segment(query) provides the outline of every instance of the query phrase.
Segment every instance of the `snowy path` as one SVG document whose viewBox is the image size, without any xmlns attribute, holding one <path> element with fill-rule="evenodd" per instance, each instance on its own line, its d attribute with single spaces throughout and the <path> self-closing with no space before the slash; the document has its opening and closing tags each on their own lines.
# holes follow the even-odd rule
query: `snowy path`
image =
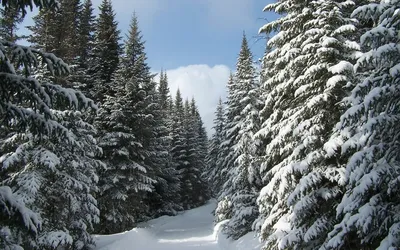
<svg viewBox="0 0 400 250">
<path fill-rule="evenodd" d="M 213 216 L 211 213 L 215 206 L 215 202 L 209 202 L 207 205 L 187 211 L 175 217 L 164 216 L 146 223 L 142 225 L 142 228 L 137 228 L 127 232 L 108 236 L 96 236 L 97 250 L 168 250 L 193 249 L 216 250 L 220 249 L 217 243 L 215 235 L 213 233 Z"/>
</svg>

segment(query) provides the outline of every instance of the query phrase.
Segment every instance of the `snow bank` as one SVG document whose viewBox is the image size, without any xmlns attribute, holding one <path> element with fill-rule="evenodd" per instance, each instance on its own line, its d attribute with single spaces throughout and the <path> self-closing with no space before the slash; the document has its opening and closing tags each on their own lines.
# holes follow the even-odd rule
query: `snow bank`
<svg viewBox="0 0 400 250">
<path fill-rule="evenodd" d="M 262 244 L 259 241 L 257 236 L 255 232 L 251 232 L 245 235 L 237 240 L 228 239 L 224 233 L 223 234 L 222 230 L 224 226 L 230 220 L 225 220 L 215 225 L 214 230 L 214 235 L 215 239 L 217 242 L 219 249 L 224 250 L 259 250 L 262 248 Z"/>
</svg>

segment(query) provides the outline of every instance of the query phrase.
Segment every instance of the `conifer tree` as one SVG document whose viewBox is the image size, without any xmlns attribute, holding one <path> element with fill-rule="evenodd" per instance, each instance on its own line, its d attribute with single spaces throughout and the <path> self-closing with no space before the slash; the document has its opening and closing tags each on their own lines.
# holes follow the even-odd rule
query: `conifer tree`
<svg viewBox="0 0 400 250">
<path fill-rule="evenodd" d="M 150 214 L 150 209 L 144 201 L 148 192 L 154 191 L 155 175 L 155 164 L 159 164 L 160 158 L 165 157 L 163 153 L 158 151 L 156 132 L 160 115 L 157 111 L 158 106 L 157 101 L 156 85 L 152 78 L 144 49 L 144 43 L 139 31 L 137 18 L 133 14 L 129 33 L 125 45 L 125 53 L 121 58 L 113 83 L 114 91 L 113 95 L 108 95 L 97 119 L 97 124 L 100 131 L 100 140 L 105 153 L 104 158 L 109 168 L 101 176 L 101 192 L 100 205 L 103 212 L 101 231 L 108 233 L 117 232 L 132 227 L 134 223 L 145 219 Z"/>
<path fill-rule="evenodd" d="M 78 39 L 79 43 L 78 50 L 79 61 L 84 68 L 88 67 L 88 61 L 92 52 L 94 40 L 95 24 L 95 17 L 93 13 L 94 10 L 92 4 L 92 0 L 85 0 L 83 4 L 81 13 L 80 13 L 78 33 Z"/>
<path fill-rule="evenodd" d="M 337 104 L 346 95 L 345 88 L 354 81 L 352 62 L 359 56 L 359 45 L 350 39 L 357 32 L 353 22 L 349 15 L 356 4 L 352 1 L 321 1 L 315 2 L 282 0 L 266 6 L 265 10 L 286 14 L 265 26 L 259 31 L 268 33 L 278 31 L 268 42 L 269 50 L 265 57 L 264 82 L 262 88 L 266 102 L 262 113 L 263 124 L 259 133 L 266 144 L 261 173 L 266 185 L 262 190 L 258 199 L 261 215 L 256 225 L 261 231 L 261 235 L 267 249 L 319 249 L 335 222 L 336 217 L 334 210 L 342 191 L 338 183 L 341 177 L 343 163 L 336 157 L 327 155 L 323 146 L 328 140 L 344 106 Z"/>
<path fill-rule="evenodd" d="M 52 74 L 63 74 L 69 71 L 65 63 L 53 55 L 25 46 L 20 46 L 8 41 L 1 40 L 3 57 L 1 69 L 2 82 L 8 82 L 9 88 L 2 88 L 0 105 L 2 137 L 0 146 L 2 154 L 1 159 L 2 172 L 0 182 L 11 185 L 15 194 L 7 187 L 1 187 L 0 205 L 1 217 L 1 241 L 0 246 L 6 248 L 17 248 L 21 246 L 31 249 L 38 247 L 42 249 L 60 247 L 72 247 L 79 249 L 89 246 L 92 239 L 88 232 L 98 212 L 94 199 L 90 194 L 93 190 L 92 183 L 96 181 L 89 172 L 93 170 L 90 166 L 92 157 L 89 145 L 94 145 L 85 130 L 83 138 L 76 129 L 86 128 L 85 125 L 73 126 L 64 119 L 64 114 L 60 117 L 60 113 L 79 114 L 78 110 L 94 107 L 92 102 L 84 97 L 81 93 L 47 82 L 39 82 L 32 74 L 34 70 L 41 66 L 37 62 L 42 61 L 47 64 Z M 56 1 L 43 1 L 34 3 L 38 8 L 55 6 Z M 27 3 L 19 1 L 13 3 L 24 15 Z M 53 217 L 49 216 L 49 203 L 53 214 L 57 214 L 58 220 Z M 53 143 L 59 144 L 62 140 L 63 148 L 55 148 Z M 9 1 L 3 1 L 2 5 L 8 7 Z M 47 177 L 51 177 L 55 180 L 52 184 Z M 6 49 L 11 52 L 11 57 L 7 56 Z M 59 203 L 53 199 L 64 199 Z M 71 204 L 77 201 L 84 202 L 79 204 Z M 47 171 L 47 176 L 39 174 Z M 28 205 L 32 209 L 27 209 L 24 204 Z M 74 118 L 71 122 L 80 121 Z M 22 220 L 18 220 L 19 215 Z"/>
<path fill-rule="evenodd" d="M 16 42 L 19 38 L 16 33 L 19 24 L 22 23 L 23 19 L 21 11 L 19 10 L 15 4 L 16 3 L 12 3 L 6 8 L 4 8 L 0 9 L 0 38 L 11 42 Z"/>
<path fill-rule="evenodd" d="M 81 5 L 79 0 L 74 0 L 70 1 L 64 0 L 59 0 L 59 7 L 55 10 L 44 9 L 38 13 L 38 15 L 34 17 L 34 25 L 28 28 L 32 31 L 32 33 L 28 40 L 36 47 L 45 49 L 64 59 L 68 64 L 72 63 L 74 59 L 78 56 L 78 39 L 79 15 L 81 12 Z"/>
<path fill-rule="evenodd" d="M 257 188 L 258 168 L 254 163 L 255 153 L 254 147 L 251 143 L 255 132 L 258 128 L 256 124 L 259 101 L 257 91 L 256 73 L 253 64 L 253 57 L 244 34 L 243 36 L 241 48 L 237 62 L 237 69 L 233 86 L 229 86 L 229 94 L 227 107 L 228 111 L 226 135 L 230 145 L 230 153 L 224 161 L 224 167 L 227 171 L 228 177 L 223 187 L 223 195 L 232 203 L 232 217 L 228 223 L 225 231 L 231 236 L 236 239 L 250 231 L 252 223 L 257 217 L 257 212 L 256 199 L 258 192 Z M 221 218 L 226 216 L 216 214 Z"/>
<path fill-rule="evenodd" d="M 182 181 L 184 168 L 185 168 L 187 164 L 186 159 L 186 141 L 184 125 L 184 109 L 182 97 L 179 88 L 176 93 L 176 94 L 172 111 L 172 118 L 171 135 L 172 139 L 171 146 L 172 161 L 174 165 L 174 167 L 178 172 L 180 183 L 180 193 L 176 194 L 179 201 L 179 205 L 183 207 L 182 197 L 181 196 L 181 192 L 183 192 L 183 185 Z"/>
<path fill-rule="evenodd" d="M 207 167 L 205 175 L 210 186 L 211 190 L 213 190 L 212 195 L 214 196 L 218 194 L 218 191 L 222 185 L 221 182 L 223 180 L 223 176 L 221 176 L 221 171 L 222 171 L 221 167 L 218 163 L 221 161 L 219 160 L 220 154 L 220 147 L 224 139 L 223 135 L 225 123 L 224 110 L 224 105 L 220 97 L 215 113 L 214 124 L 213 128 L 214 132 L 209 142 L 208 148 L 208 152 L 206 160 L 207 162 Z"/>
<path fill-rule="evenodd" d="M 364 52 L 355 65 L 355 69 L 360 80 L 352 86 L 352 91 L 343 100 L 347 107 L 335 129 L 335 133 L 325 147 L 329 155 L 334 155 L 339 151 L 345 163 L 344 172 L 339 181 L 346 188 L 336 209 L 336 215 L 339 219 L 324 243 L 324 247 L 328 249 L 396 249 L 400 244 L 400 218 L 398 212 L 400 208 L 399 184 L 400 176 L 399 153 L 399 139 L 398 135 L 399 127 L 399 73 L 400 51 L 398 47 L 398 40 L 400 1 L 381 1 L 374 3 L 368 3 L 359 7 L 353 12 L 352 18 L 358 18 L 361 30 L 367 28 L 359 40 Z M 364 24 L 374 24 L 371 26 L 366 28 Z"/>
<path fill-rule="evenodd" d="M 96 102 L 104 103 L 105 95 L 112 95 L 112 87 L 110 84 L 113 76 L 119 64 L 119 58 L 122 49 L 119 43 L 120 36 L 120 32 L 117 27 L 118 23 L 115 19 L 115 14 L 113 10 L 111 0 L 103 0 L 99 7 L 100 12 L 95 25 L 96 29 L 94 37 L 93 55 L 93 59 L 90 64 L 89 69 L 89 73 L 93 78 L 94 84 L 92 96 Z"/>
<path fill-rule="evenodd" d="M 157 93 L 158 107 L 157 115 L 155 116 L 157 125 L 154 131 L 153 145 L 156 156 L 152 158 L 152 166 L 157 183 L 155 185 L 155 189 L 153 193 L 149 195 L 150 208 L 153 209 L 152 216 L 169 215 L 175 215 L 177 211 L 182 210 L 182 207 L 178 205 L 180 201 L 176 198 L 176 194 L 180 192 L 179 175 L 174 166 L 172 161 L 171 146 L 172 141 L 170 136 L 171 128 L 170 105 L 171 99 L 169 91 L 167 75 L 163 70 L 160 74 L 160 80 Z"/>
</svg>

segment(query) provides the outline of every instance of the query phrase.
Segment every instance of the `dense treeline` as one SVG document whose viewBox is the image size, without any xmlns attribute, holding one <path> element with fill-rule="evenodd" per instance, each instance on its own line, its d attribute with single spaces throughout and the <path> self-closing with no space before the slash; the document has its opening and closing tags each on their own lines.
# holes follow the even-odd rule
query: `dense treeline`
<svg viewBox="0 0 400 250">
<path fill-rule="evenodd" d="M 206 182 L 202 179 L 207 151 L 207 136 L 195 100 L 182 100 L 179 90 L 174 100 L 170 97 L 166 72 L 161 72 L 160 81 L 156 83 L 148 65 L 144 42 L 140 31 L 137 17 L 133 14 L 130 28 L 122 45 L 111 0 L 103 0 L 99 8 L 99 16 L 94 16 L 91 0 L 82 1 L 77 0 L 33 1 L 40 11 L 34 18 L 34 24 L 30 27 L 31 35 L 27 38 L 32 47 L 18 46 L 16 31 L 32 1 L 2 1 L 0 40 L 0 115 L 0 249 L 88 249 L 94 245 L 91 233 L 116 233 L 132 228 L 139 222 L 162 215 L 173 215 L 182 210 L 202 205 L 209 197 Z"/>
<path fill-rule="evenodd" d="M 209 146 L 207 175 L 219 201 L 216 211 L 216 221 L 224 221 L 224 231 L 235 240 L 252 230 L 258 232 L 265 249 L 397 249 L 400 245 L 400 150 L 399 146 L 400 120 L 400 70 L 399 23 L 400 0 L 373 0 L 369 1 L 343 0 L 310 1 L 298 0 L 279 0 L 266 6 L 264 11 L 272 11 L 282 15 L 276 20 L 268 23 L 259 30 L 270 36 L 262 63 L 261 73 L 257 75 L 253 65 L 253 60 L 245 38 L 238 58 L 236 73 L 232 74 L 227 86 L 229 91 L 226 103 L 220 102 L 216 112 L 215 131 Z"/>
</svg>

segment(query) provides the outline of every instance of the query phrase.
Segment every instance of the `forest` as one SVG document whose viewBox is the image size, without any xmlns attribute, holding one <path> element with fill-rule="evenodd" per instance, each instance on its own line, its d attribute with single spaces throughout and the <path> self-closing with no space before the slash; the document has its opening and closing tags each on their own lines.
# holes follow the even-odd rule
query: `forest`
<svg viewBox="0 0 400 250">
<path fill-rule="evenodd" d="M 208 136 L 195 99 L 184 99 L 179 91 L 170 94 L 167 72 L 161 71 L 157 82 L 149 64 L 138 18 L 134 11 L 126 37 L 119 29 L 111 0 L 102 0 L 97 17 L 91 0 L 1 0 L 0 33 L 0 249 L 93 249 L 96 245 L 93 236 L 119 233 L 134 228 L 139 224 L 164 215 L 175 216 L 185 210 L 201 207 L 211 199 L 216 199 L 217 205 L 213 213 L 215 224 L 223 222 L 223 234 L 235 241 L 254 231 L 265 250 L 283 250 L 312 249 L 331 250 L 364 249 L 393 250 L 400 249 L 400 86 L 400 0 L 277 0 L 265 6 L 264 11 L 279 14 L 278 18 L 265 24 L 259 31 L 267 40 L 260 68 L 256 64 L 245 33 L 242 39 L 236 65 L 226 84 L 228 98 L 220 100 L 215 112 L 213 134 Z M 17 31 L 25 16 L 34 7 L 39 9 L 27 37 L 19 37 Z M 26 39 L 30 46 L 19 45 L 20 39 Z"/>
</svg>

